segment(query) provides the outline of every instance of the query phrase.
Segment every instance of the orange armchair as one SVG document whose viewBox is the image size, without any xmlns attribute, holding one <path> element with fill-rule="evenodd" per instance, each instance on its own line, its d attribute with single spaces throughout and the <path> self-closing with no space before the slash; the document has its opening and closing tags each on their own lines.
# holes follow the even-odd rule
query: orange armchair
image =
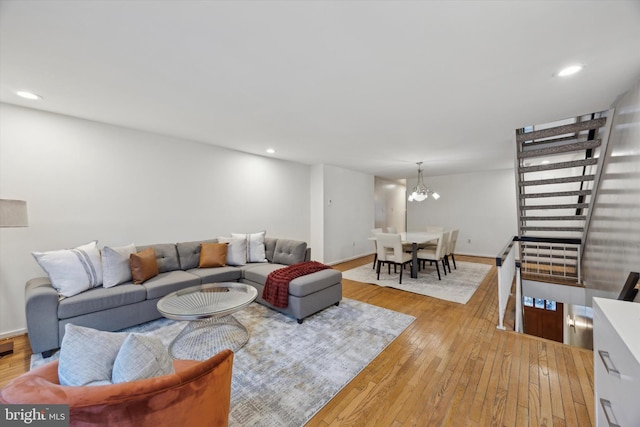
<svg viewBox="0 0 640 427">
<path fill-rule="evenodd" d="M 229 350 L 224 350 L 206 361 L 174 360 L 175 373 L 158 377 L 124 383 L 109 385 L 74 387 L 58 385 L 58 361 L 48 363 L 16 378 L 0 391 L 0 404 L 70 404 L 70 426 L 129 426 L 133 427 L 148 426 L 227 426 L 230 406 L 233 353 Z"/>
</svg>

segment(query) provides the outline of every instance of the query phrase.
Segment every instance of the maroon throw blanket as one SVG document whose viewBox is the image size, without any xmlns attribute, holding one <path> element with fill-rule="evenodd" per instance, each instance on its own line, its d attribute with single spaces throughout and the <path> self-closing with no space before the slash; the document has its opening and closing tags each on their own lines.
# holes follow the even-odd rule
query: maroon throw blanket
<svg viewBox="0 0 640 427">
<path fill-rule="evenodd" d="M 275 270 L 268 275 L 262 294 L 262 298 L 270 304 L 276 307 L 285 308 L 288 306 L 289 283 L 296 278 L 326 269 L 330 269 L 331 267 L 316 261 L 308 261 Z"/>
</svg>

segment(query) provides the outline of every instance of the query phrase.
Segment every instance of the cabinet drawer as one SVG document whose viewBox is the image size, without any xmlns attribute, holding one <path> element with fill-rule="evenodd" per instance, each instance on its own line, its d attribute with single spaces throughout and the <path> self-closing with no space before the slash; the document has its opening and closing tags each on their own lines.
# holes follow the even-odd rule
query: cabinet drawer
<svg viewBox="0 0 640 427">
<path fill-rule="evenodd" d="M 624 339 L 620 334 L 618 329 L 621 319 L 617 316 L 617 322 L 612 323 L 606 312 L 600 311 L 599 303 L 594 305 L 594 353 L 595 405 L 597 426 L 602 427 L 616 426 L 625 427 L 640 427 L 640 404 L 638 398 L 640 394 L 640 364 L 633 352 L 634 345 L 629 346 L 629 341 Z M 624 327 L 636 324 L 635 315 L 622 319 L 629 322 Z M 618 308 L 617 301 L 603 303 L 608 306 L 609 311 Z M 640 308 L 639 306 L 632 306 L 633 310 Z M 628 329 L 625 337 L 629 338 Z M 615 315 L 611 318 L 616 319 Z"/>
</svg>

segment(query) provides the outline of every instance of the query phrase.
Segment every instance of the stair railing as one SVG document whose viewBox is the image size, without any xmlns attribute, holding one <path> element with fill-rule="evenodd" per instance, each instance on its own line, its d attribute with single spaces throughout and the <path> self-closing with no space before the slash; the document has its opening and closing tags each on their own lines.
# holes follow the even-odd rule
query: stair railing
<svg viewBox="0 0 640 427">
<path fill-rule="evenodd" d="M 517 236 L 513 236 L 496 257 L 496 265 L 498 272 L 498 329 L 505 330 L 504 320 L 509 297 L 515 283 L 515 314 L 514 331 L 523 332 L 522 305 L 522 274 L 530 273 L 541 276 L 554 277 L 561 277 L 565 279 L 572 279 L 581 284 L 580 256 L 582 241 L 578 239 Z M 527 245 L 533 245 L 535 249 L 534 256 L 527 256 Z M 558 261 L 558 251 L 565 252 L 564 261 Z M 544 251 L 548 251 L 549 255 L 544 257 Z M 519 253 L 523 258 L 516 259 Z"/>
<path fill-rule="evenodd" d="M 503 330 L 507 329 L 504 326 L 504 318 L 509 297 L 515 278 L 516 290 L 516 306 L 521 303 L 522 297 L 520 294 L 520 269 L 519 262 L 516 262 L 516 255 L 518 252 L 518 236 L 513 236 L 496 258 L 496 264 L 498 272 L 498 323 L 497 328 Z M 518 330 L 518 317 L 517 313 L 522 311 L 516 308 L 516 326 L 515 331 L 522 330 L 520 319 L 520 327 Z"/>
<path fill-rule="evenodd" d="M 581 239 L 519 236 L 517 239 L 520 243 L 521 255 L 521 266 L 523 274 L 530 274 L 540 276 L 565 279 L 581 283 L 581 261 L 582 243 Z"/>
</svg>

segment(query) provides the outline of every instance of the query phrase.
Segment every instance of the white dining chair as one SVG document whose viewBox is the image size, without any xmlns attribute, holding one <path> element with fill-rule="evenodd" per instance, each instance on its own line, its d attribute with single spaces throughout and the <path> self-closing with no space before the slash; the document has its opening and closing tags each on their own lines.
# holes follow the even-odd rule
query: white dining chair
<svg viewBox="0 0 640 427">
<path fill-rule="evenodd" d="M 452 260 L 454 265 L 454 269 L 458 270 L 457 269 L 457 268 L 454 255 L 456 245 L 459 232 L 459 231 L 460 230 L 456 229 L 451 231 L 451 237 L 450 237 L 448 246 L 447 251 L 447 263 L 448 261 L 448 256 L 450 256 Z"/>
<path fill-rule="evenodd" d="M 374 251 L 375 249 L 374 256 L 373 269 L 377 268 L 376 267 L 377 257 L 377 240 L 373 240 L 374 246 Z M 371 230 L 373 237 L 375 237 L 379 234 L 383 233 L 383 229 L 381 228 L 375 228 Z"/>
<path fill-rule="evenodd" d="M 412 255 L 403 251 L 402 242 L 400 234 L 381 233 L 377 235 L 377 265 L 376 270 L 377 274 L 377 278 L 379 281 L 381 266 L 387 263 L 388 269 L 388 274 L 391 275 L 391 265 L 394 265 L 394 272 L 396 271 L 395 267 L 400 266 L 399 283 L 400 285 L 402 282 L 403 270 L 406 265 L 412 262 Z"/>
<path fill-rule="evenodd" d="M 441 280 L 441 276 L 439 268 L 439 263 L 442 263 L 444 273 L 447 274 L 445 264 L 444 257 L 450 233 L 451 232 L 447 232 L 439 234 L 438 242 L 435 247 L 430 247 L 423 249 L 417 250 L 417 257 L 419 261 L 430 261 L 435 262 L 435 264 L 438 275 L 439 280 Z"/>
</svg>

